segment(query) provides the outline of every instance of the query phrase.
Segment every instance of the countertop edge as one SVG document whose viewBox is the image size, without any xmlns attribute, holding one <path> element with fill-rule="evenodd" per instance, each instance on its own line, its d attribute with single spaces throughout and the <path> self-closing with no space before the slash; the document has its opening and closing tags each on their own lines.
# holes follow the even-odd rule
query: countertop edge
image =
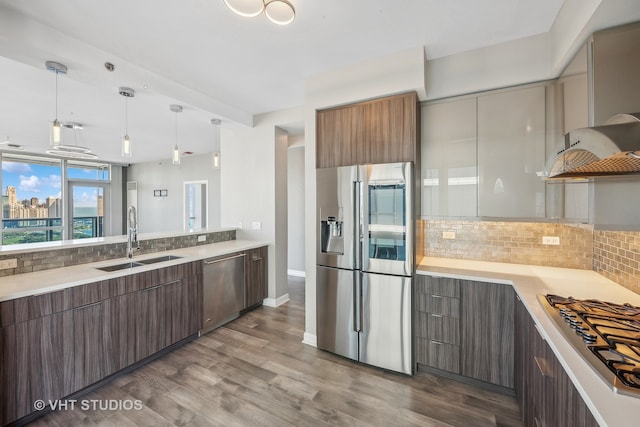
<svg viewBox="0 0 640 427">
<path fill-rule="evenodd" d="M 269 245 L 266 241 L 230 240 L 226 241 L 178 249 L 174 249 L 135 256 L 131 259 L 125 257 L 103 261 L 15 275 L 0 277 L 0 302 L 31 296 L 35 296 L 99 281 L 116 278 L 181 264 L 224 255 Z M 112 272 L 104 272 L 96 268 L 125 262 L 149 259 L 157 257 L 167 253 L 181 258 Z"/>
<path fill-rule="evenodd" d="M 589 365 L 583 357 L 571 346 L 537 299 L 537 294 L 552 293 L 580 298 L 598 298 L 640 305 L 640 296 L 591 270 L 585 270 L 477 261 L 470 261 L 443 258 L 425 257 L 417 266 L 417 274 L 430 275 L 512 285 L 516 293 L 561 364 L 598 423 L 602 426 L 612 426 L 635 425 L 635 418 L 640 411 L 640 399 L 615 393 Z M 569 279 L 569 284 L 555 283 L 563 278 Z M 577 281 L 582 281 L 581 285 L 577 285 Z"/>
</svg>

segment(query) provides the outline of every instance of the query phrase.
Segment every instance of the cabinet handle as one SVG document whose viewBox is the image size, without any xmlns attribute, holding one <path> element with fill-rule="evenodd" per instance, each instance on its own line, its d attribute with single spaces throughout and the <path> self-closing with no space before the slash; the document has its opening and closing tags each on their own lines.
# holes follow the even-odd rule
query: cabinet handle
<svg viewBox="0 0 640 427">
<path fill-rule="evenodd" d="M 534 356 L 534 360 L 542 376 L 546 378 L 551 376 L 546 368 L 546 363 L 545 359 L 542 358 L 537 356 Z"/>
<path fill-rule="evenodd" d="M 253 261 L 259 261 L 263 260 L 263 257 L 260 257 L 256 255 L 253 255 L 252 258 Z"/>
<path fill-rule="evenodd" d="M 444 316 L 441 314 L 432 313 L 431 316 L 434 317 L 441 318 Z"/>
<path fill-rule="evenodd" d="M 75 308 L 74 310 L 80 310 L 84 309 L 101 304 L 102 304 L 103 301 L 99 301 L 93 303 L 80 306 Z"/>
<path fill-rule="evenodd" d="M 433 344 L 440 345 L 443 343 L 435 340 L 431 340 L 432 345 Z"/>
<path fill-rule="evenodd" d="M 432 294 L 431 293 L 431 297 L 434 298 L 443 298 L 443 296 L 442 295 Z"/>
</svg>

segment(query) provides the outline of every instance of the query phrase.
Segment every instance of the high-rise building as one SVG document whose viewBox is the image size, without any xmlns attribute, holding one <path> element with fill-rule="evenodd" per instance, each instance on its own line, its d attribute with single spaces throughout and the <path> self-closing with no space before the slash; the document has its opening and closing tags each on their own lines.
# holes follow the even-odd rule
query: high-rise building
<svg viewBox="0 0 640 427">
<path fill-rule="evenodd" d="M 16 188 L 13 186 L 7 186 L 6 193 L 6 194 L 8 198 L 8 203 L 9 205 L 13 205 L 17 203 L 17 199 Z"/>
</svg>

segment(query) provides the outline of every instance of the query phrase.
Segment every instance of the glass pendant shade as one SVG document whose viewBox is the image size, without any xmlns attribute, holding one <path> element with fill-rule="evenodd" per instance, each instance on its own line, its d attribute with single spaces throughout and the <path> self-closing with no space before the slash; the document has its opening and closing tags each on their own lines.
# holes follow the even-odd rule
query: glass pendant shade
<svg viewBox="0 0 640 427">
<path fill-rule="evenodd" d="M 61 125 L 60 123 L 56 118 L 52 123 L 50 135 L 50 144 L 53 148 L 54 147 L 62 145 L 61 142 Z"/>
<path fill-rule="evenodd" d="M 130 157 L 132 156 L 131 147 L 131 141 L 128 135 L 125 135 L 122 141 L 122 156 L 125 157 Z"/>
<path fill-rule="evenodd" d="M 272 0 L 267 3 L 265 7 L 265 13 L 268 19 L 272 22 L 279 25 L 287 25 L 294 21 L 295 15 L 295 10 L 293 6 L 289 1 L 285 0 Z"/>
<path fill-rule="evenodd" d="M 180 150 L 178 145 L 175 145 L 173 149 L 172 156 L 172 164 L 177 165 L 181 164 Z"/>
<path fill-rule="evenodd" d="M 228 8 L 238 15 L 246 17 L 254 17 L 260 14 L 264 9 L 264 0 L 224 0 L 224 1 Z"/>
</svg>

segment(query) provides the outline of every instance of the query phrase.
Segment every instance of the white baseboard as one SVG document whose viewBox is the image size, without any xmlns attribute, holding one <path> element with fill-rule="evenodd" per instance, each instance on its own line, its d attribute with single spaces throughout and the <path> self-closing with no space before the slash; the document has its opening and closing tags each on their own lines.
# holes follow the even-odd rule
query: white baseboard
<svg viewBox="0 0 640 427">
<path fill-rule="evenodd" d="M 288 272 L 287 272 L 289 276 L 302 277 L 302 278 L 306 277 L 306 275 L 305 271 L 294 270 L 288 269 Z"/>
<path fill-rule="evenodd" d="M 317 347 L 317 336 L 314 334 L 312 334 L 305 332 L 303 336 L 303 340 L 302 343 L 308 345 L 315 347 Z"/>
<path fill-rule="evenodd" d="M 287 293 L 275 299 L 271 298 L 265 298 L 263 301 L 263 305 L 270 307 L 277 307 L 289 301 L 290 299 L 289 294 Z"/>
</svg>

